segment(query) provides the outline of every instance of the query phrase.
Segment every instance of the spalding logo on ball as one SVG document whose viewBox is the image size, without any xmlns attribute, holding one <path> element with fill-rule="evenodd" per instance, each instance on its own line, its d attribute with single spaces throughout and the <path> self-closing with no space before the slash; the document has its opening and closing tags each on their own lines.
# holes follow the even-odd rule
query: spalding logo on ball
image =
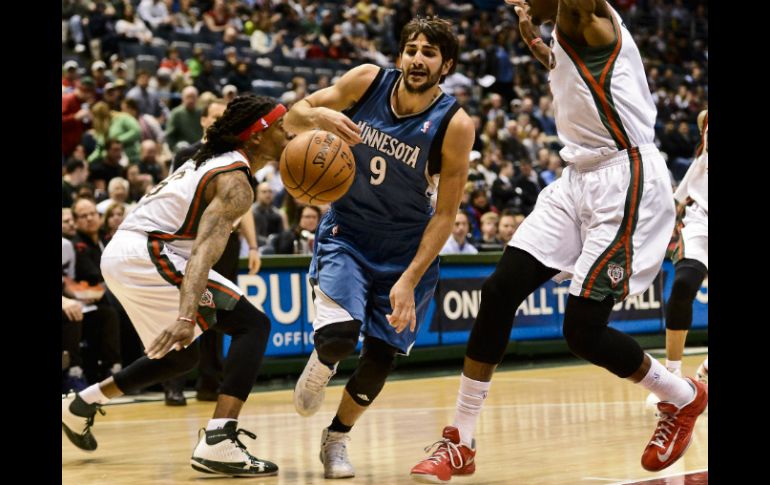
<svg viewBox="0 0 770 485">
<path fill-rule="evenodd" d="M 308 204 L 326 204 L 336 201 L 345 194 L 353 182 L 355 171 L 355 161 L 349 145 L 335 134 L 321 130 L 303 132 L 288 143 L 281 156 L 279 167 L 283 183 L 288 193 L 300 202 Z"/>
</svg>

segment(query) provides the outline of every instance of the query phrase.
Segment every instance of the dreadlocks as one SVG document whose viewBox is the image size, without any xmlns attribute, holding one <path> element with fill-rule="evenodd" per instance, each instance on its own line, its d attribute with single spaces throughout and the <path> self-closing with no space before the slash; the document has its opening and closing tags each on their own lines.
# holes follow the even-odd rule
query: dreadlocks
<svg viewBox="0 0 770 485">
<path fill-rule="evenodd" d="M 210 158 L 236 149 L 242 146 L 244 142 L 239 139 L 238 135 L 261 117 L 269 113 L 277 104 L 275 100 L 269 97 L 247 94 L 235 98 L 228 104 L 224 114 L 206 130 L 206 141 L 192 158 L 196 163 L 196 168 Z"/>
</svg>

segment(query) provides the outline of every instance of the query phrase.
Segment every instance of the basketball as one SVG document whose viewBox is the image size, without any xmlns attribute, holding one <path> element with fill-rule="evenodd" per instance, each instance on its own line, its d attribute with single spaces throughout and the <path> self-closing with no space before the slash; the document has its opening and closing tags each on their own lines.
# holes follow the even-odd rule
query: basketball
<svg viewBox="0 0 770 485">
<path fill-rule="evenodd" d="M 336 201 L 346 193 L 354 180 L 355 162 L 349 145 L 338 136 L 330 132 L 319 130 L 313 130 L 302 133 L 290 141 L 282 153 L 279 165 L 282 181 L 289 194 L 300 202 L 308 204 L 326 204 Z"/>
</svg>

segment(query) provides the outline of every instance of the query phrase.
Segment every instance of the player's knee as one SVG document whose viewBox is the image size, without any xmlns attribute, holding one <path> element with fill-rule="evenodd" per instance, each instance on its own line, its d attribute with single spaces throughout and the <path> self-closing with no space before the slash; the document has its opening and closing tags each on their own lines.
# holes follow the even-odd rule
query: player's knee
<svg viewBox="0 0 770 485">
<path fill-rule="evenodd" d="M 670 300 L 678 300 L 685 301 L 691 304 L 695 297 L 706 274 L 705 266 L 696 260 L 684 259 L 677 265 Z"/>
<path fill-rule="evenodd" d="M 257 343 L 268 340 L 271 328 L 271 323 L 269 318 L 248 301 L 245 297 L 241 297 L 232 310 L 217 310 L 217 324 L 212 328 L 234 337 L 246 336 L 247 340 L 253 340 Z"/>
<path fill-rule="evenodd" d="M 570 350 L 576 355 L 593 363 L 602 351 L 603 333 L 607 331 L 607 327 L 614 300 L 610 295 L 600 302 L 570 295 L 568 299 L 563 326 L 563 335 Z"/>
<path fill-rule="evenodd" d="M 349 321 L 333 323 L 323 327 L 314 333 L 314 345 L 319 357 L 323 362 L 332 364 L 340 361 L 354 352 L 357 344 L 361 326 L 361 322 L 354 320 Z"/>
<path fill-rule="evenodd" d="M 371 337 L 366 337 L 358 366 L 346 386 L 347 392 L 356 403 L 362 406 L 369 406 L 380 393 L 389 374 L 394 366 L 397 349 L 382 340 Z"/>
</svg>

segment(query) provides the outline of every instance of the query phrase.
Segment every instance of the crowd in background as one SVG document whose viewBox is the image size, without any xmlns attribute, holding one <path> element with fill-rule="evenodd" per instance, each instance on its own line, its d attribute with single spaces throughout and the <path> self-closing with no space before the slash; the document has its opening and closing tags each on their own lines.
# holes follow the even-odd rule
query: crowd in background
<svg viewBox="0 0 770 485">
<path fill-rule="evenodd" d="M 95 291 L 103 280 L 97 273 L 99 253 L 134 204 L 169 174 L 173 154 L 203 138 L 201 122 L 213 100 L 228 101 L 242 92 L 275 96 L 288 107 L 310 93 L 327 86 L 353 66 L 364 63 L 395 67 L 400 29 L 415 15 L 437 15 L 452 20 L 461 46 L 457 72 L 447 77 L 441 88 L 456 97 L 475 122 L 476 135 L 465 194 L 451 236 L 441 254 L 500 251 L 533 208 L 540 190 L 560 177 L 565 164 L 560 155 L 546 70 L 532 56 L 520 37 L 514 10 L 498 1 L 398 0 L 62 0 L 62 212 L 63 258 L 71 243 L 74 254 L 73 273 L 63 275 L 63 318 L 100 319 L 98 335 L 90 336 L 94 365 L 89 380 L 119 368 L 121 359 L 130 363 L 139 343 L 124 329 L 127 316 L 107 292 L 89 303 L 97 309 L 72 316 L 75 289 Z M 667 161 L 674 186 L 685 174 L 699 140 L 695 117 L 708 106 L 708 9 L 706 0 L 612 0 L 642 53 L 650 90 L 658 110 L 656 142 Z M 313 235 L 325 207 L 304 207 L 285 193 L 275 161 L 258 172 L 257 198 L 252 210 L 262 254 L 310 254 Z M 544 26 L 540 32 L 546 44 L 551 41 L 552 27 Z"/>
</svg>

